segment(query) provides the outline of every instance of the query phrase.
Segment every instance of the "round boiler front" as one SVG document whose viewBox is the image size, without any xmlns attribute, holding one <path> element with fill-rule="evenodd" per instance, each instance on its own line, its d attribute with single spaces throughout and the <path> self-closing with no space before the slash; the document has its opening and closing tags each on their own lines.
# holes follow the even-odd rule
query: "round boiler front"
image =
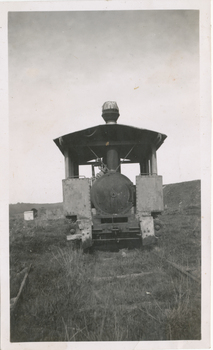
<svg viewBox="0 0 213 350">
<path fill-rule="evenodd" d="M 109 172 L 96 180 L 93 184 L 91 190 L 91 199 L 94 206 L 97 210 L 103 214 L 123 214 L 130 210 L 133 204 L 134 192 L 134 188 L 132 182 L 125 176 L 117 172 Z"/>
</svg>

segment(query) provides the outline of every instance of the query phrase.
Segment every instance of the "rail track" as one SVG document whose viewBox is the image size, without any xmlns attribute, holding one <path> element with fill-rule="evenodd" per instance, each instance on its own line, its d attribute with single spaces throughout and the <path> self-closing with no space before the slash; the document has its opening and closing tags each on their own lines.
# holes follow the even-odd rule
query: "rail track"
<svg viewBox="0 0 213 350">
<path fill-rule="evenodd" d="M 138 273 L 134 273 L 118 275 L 108 276 L 94 276 L 93 280 L 95 283 L 102 282 L 107 282 L 126 279 L 131 279 L 142 278 L 148 275 L 155 274 L 157 273 L 155 269 L 151 271 L 149 271 Z M 11 318 L 13 318 L 14 312 L 19 304 L 24 301 L 24 292 L 26 288 L 26 284 L 30 271 L 32 267 L 31 263 L 30 266 L 24 269 L 25 271 L 24 277 L 22 281 L 17 295 L 15 298 L 11 298 L 10 302 L 10 306 Z M 157 258 L 165 263 L 170 266 L 179 273 L 183 275 L 184 277 L 189 278 L 199 284 L 201 283 L 200 279 L 193 275 L 194 274 L 190 273 L 196 269 L 189 269 L 188 267 L 184 267 L 177 264 L 161 256 L 154 252 L 153 253 Z M 129 306 L 127 304 L 127 308 L 133 309 L 137 309 L 138 307 L 137 305 Z M 79 310 L 79 312 L 87 311 L 91 309 L 90 306 L 86 309 Z M 103 261 L 112 261 L 114 258 L 103 259 Z M 165 275 L 170 273 L 165 271 L 160 273 Z M 152 293 L 147 292 L 148 295 Z M 142 307 L 141 304 L 138 306 Z M 125 305 L 122 306 L 125 308 Z"/>
</svg>

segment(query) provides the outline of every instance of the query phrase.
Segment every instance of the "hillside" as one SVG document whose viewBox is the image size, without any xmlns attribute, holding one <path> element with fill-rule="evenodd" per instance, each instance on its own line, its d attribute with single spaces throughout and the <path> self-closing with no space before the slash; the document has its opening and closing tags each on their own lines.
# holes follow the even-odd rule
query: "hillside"
<svg viewBox="0 0 213 350">
<path fill-rule="evenodd" d="M 193 181 L 186 182 L 164 185 L 163 189 L 164 201 L 165 212 L 174 212 L 178 211 L 179 212 L 183 210 L 192 212 L 194 211 L 199 212 L 201 208 L 201 180 L 195 180 Z"/>
<path fill-rule="evenodd" d="M 32 209 L 33 208 L 37 209 L 37 210 L 42 208 L 47 209 L 62 209 L 62 203 L 51 203 L 43 204 L 45 203 L 40 204 L 30 203 L 19 203 L 15 204 L 10 204 L 9 207 L 9 211 L 10 215 L 14 215 L 23 213 Z"/>
</svg>

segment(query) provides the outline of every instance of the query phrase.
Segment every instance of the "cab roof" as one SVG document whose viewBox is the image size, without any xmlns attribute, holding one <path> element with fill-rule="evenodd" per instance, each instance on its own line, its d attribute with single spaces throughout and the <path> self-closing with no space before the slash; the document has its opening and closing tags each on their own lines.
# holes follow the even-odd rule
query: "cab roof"
<svg viewBox="0 0 213 350">
<path fill-rule="evenodd" d="M 121 159 L 126 159 L 126 162 L 133 163 L 138 163 L 149 155 L 152 145 L 156 146 L 156 151 L 162 145 L 167 136 L 164 134 L 153 131 L 120 124 L 103 124 L 68 134 L 55 139 L 54 141 L 62 153 L 63 155 L 67 149 L 71 157 L 73 157 L 77 160 L 79 165 L 84 165 L 95 159 L 105 157 L 108 147 L 113 146 L 117 148 Z"/>
</svg>

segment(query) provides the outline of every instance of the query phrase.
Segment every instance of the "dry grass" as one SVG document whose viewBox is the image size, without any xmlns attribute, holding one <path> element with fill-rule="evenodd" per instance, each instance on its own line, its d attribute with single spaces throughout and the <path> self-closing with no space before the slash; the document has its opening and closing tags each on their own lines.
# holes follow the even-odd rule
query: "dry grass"
<svg viewBox="0 0 213 350">
<path fill-rule="evenodd" d="M 15 219 L 11 221 L 10 234 L 10 245 L 11 297 L 15 296 L 21 281 L 21 271 L 32 263 L 32 270 L 29 276 L 29 281 L 22 300 L 15 311 L 14 319 L 11 325 L 11 341 L 15 342 L 38 341 L 108 341 L 200 339 L 200 285 L 194 281 L 184 277 L 165 263 L 164 257 L 182 265 L 197 269 L 200 265 L 199 218 L 185 215 L 179 216 L 168 215 L 163 217 L 164 223 L 164 234 L 159 240 L 157 248 L 153 251 L 129 250 L 124 250 L 117 253 L 96 251 L 91 255 L 83 254 L 80 250 L 75 252 L 66 240 L 67 221 L 61 220 L 43 223 L 27 222 Z M 124 275 L 149 271 L 152 273 L 136 278 L 115 279 L 119 275 Z M 114 277 L 110 281 L 104 280 L 97 281 L 94 277 L 109 276 Z M 29 323 L 32 327 L 29 333 Z"/>
</svg>

